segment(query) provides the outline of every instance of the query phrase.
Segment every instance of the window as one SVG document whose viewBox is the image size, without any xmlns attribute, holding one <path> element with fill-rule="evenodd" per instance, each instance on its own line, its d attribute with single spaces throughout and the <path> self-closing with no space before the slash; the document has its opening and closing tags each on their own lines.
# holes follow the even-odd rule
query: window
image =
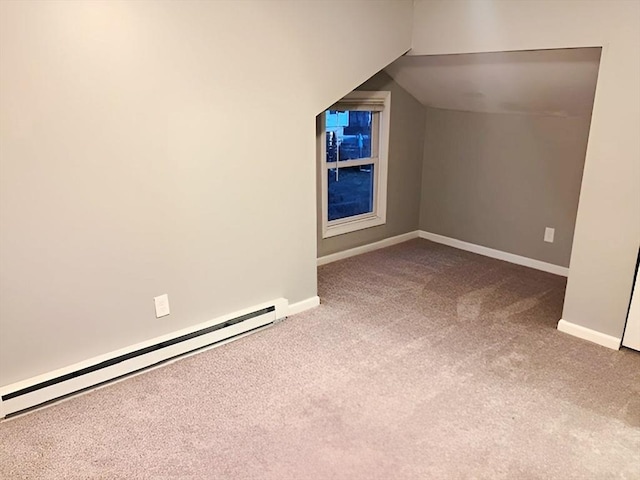
<svg viewBox="0 0 640 480">
<path fill-rule="evenodd" d="M 355 91 L 345 97 L 321 115 L 321 130 L 324 134 L 320 150 L 322 201 L 322 224 L 323 238 L 329 237 L 384 224 L 386 220 L 386 200 L 390 99 L 390 92 L 375 92 Z"/>
</svg>

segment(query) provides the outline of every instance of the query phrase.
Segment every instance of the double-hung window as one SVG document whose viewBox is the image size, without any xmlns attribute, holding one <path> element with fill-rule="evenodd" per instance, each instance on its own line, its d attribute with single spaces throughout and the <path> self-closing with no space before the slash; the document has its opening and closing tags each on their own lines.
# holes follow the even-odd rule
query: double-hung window
<svg viewBox="0 0 640 480">
<path fill-rule="evenodd" d="M 325 133 L 322 137 L 320 150 L 322 201 L 322 233 L 325 238 L 384 224 L 386 220 L 386 202 L 389 132 L 390 102 L 390 92 L 376 92 L 354 91 L 332 106 L 321 115 L 321 130 Z"/>
</svg>

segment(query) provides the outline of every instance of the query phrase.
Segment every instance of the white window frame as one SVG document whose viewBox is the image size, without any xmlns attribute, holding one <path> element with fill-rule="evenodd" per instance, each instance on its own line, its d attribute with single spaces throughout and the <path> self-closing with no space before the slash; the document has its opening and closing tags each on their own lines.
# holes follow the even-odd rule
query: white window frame
<svg viewBox="0 0 640 480">
<path fill-rule="evenodd" d="M 322 237 L 327 238 L 385 224 L 386 220 L 388 159 L 391 93 L 387 91 L 354 91 L 326 110 L 356 110 L 375 111 L 372 123 L 372 142 L 376 142 L 377 148 L 372 148 L 372 155 L 377 152 L 377 156 L 366 158 L 333 162 L 326 162 L 326 111 L 320 115 L 320 168 L 322 195 Z M 374 164 L 373 197 L 373 211 L 369 213 L 328 221 L 328 179 L 329 171 L 337 167 L 342 168 L 365 165 Z"/>
</svg>

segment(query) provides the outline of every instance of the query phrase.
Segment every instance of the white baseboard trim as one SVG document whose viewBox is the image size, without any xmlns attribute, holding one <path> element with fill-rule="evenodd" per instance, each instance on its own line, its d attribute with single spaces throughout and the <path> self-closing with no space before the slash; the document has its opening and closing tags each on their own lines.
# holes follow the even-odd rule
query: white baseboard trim
<svg viewBox="0 0 640 480">
<path fill-rule="evenodd" d="M 420 230 L 418 233 L 420 238 L 426 239 L 431 241 L 467 251 L 531 268 L 562 276 L 568 277 L 569 273 L 569 268 L 564 267 L 533 259 L 493 249 L 444 236 Z"/>
<path fill-rule="evenodd" d="M 621 342 L 621 338 L 614 337 L 561 319 L 558 323 L 557 329 L 562 332 L 597 344 L 615 350 L 619 350 Z"/>
<path fill-rule="evenodd" d="M 320 296 L 314 296 L 299 302 L 294 303 L 289 305 L 287 316 L 291 316 L 305 311 L 316 307 L 320 305 Z"/>
<path fill-rule="evenodd" d="M 317 265 L 320 266 L 340 260 L 380 249 L 398 244 L 418 237 L 418 231 L 414 231 L 392 237 L 368 244 L 320 257 L 317 260 Z"/>
<path fill-rule="evenodd" d="M 272 324 L 286 316 L 289 312 L 288 301 L 282 297 L 272 301 L 218 317 L 212 320 L 139 343 L 62 368 L 18 382 L 0 388 L 0 418 L 26 410 L 100 385 L 188 354 L 195 353 L 234 340 Z"/>
</svg>

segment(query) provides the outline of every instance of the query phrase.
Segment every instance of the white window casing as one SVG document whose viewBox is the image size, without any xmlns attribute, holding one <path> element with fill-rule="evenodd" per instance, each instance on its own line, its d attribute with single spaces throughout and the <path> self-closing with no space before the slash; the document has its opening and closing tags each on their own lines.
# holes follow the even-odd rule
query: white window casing
<svg viewBox="0 0 640 480">
<path fill-rule="evenodd" d="M 388 160 L 390 117 L 390 91 L 354 91 L 326 110 L 351 111 L 358 110 L 375 112 L 372 119 L 372 132 L 371 157 L 333 162 L 326 162 L 326 116 L 323 111 L 321 117 L 320 160 L 320 166 L 322 197 L 322 237 L 326 238 L 385 224 L 386 220 Z M 351 167 L 374 164 L 373 195 L 373 211 L 359 215 L 329 221 L 328 188 L 328 174 L 331 169 Z"/>
</svg>

